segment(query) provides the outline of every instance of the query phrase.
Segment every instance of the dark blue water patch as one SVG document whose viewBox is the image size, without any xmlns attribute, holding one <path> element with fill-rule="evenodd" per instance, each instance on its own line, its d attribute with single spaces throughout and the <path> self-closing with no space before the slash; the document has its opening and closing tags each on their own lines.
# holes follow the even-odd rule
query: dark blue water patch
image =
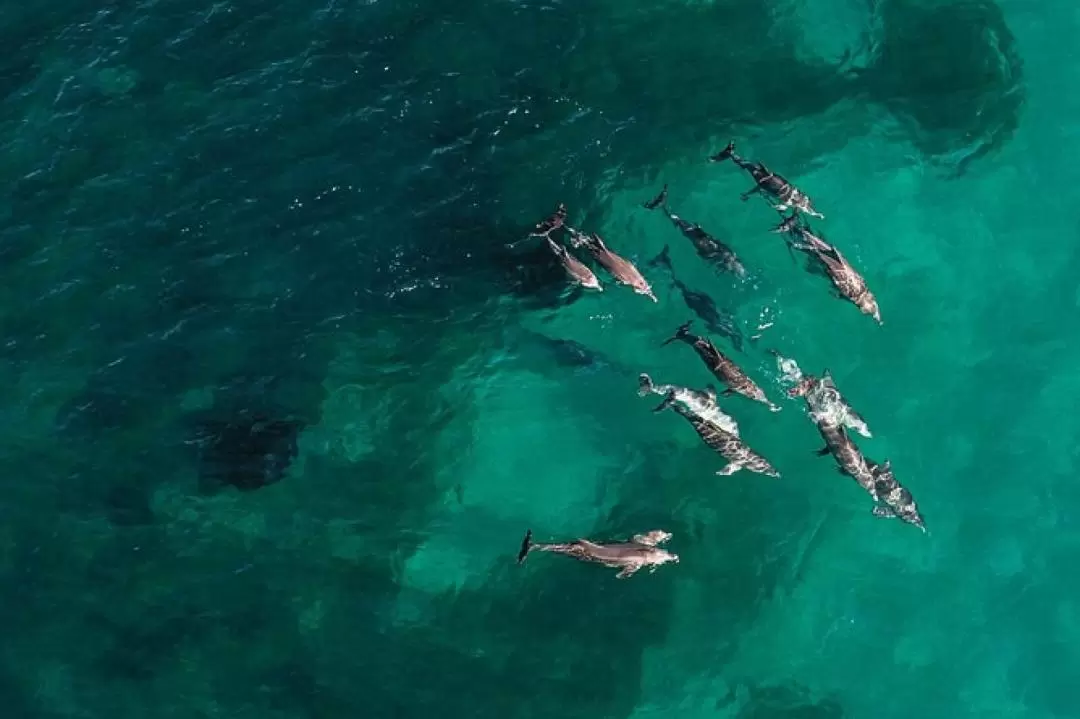
<svg viewBox="0 0 1080 719">
<path fill-rule="evenodd" d="M 244 492 L 257 490 L 281 481 L 298 453 L 297 437 L 305 425 L 296 419 L 276 416 L 266 411 L 256 409 L 218 416 L 207 416 L 196 421 L 196 431 L 191 440 L 199 449 L 199 486 L 203 492 L 213 492 L 225 487 L 232 487 Z"/>
<path fill-rule="evenodd" d="M 1023 66 L 1014 37 L 998 4 L 992 0 L 953 0 L 943 3 L 914 0 L 889 0 L 878 7 L 881 31 L 873 62 L 863 77 L 868 95 L 909 121 L 915 145 L 931 156 L 955 155 L 944 158 L 962 172 L 972 161 L 1000 147 L 1011 138 L 1018 125 L 1025 96 Z"/>
<path fill-rule="evenodd" d="M 845 714 L 839 701 L 827 698 L 821 699 L 810 696 L 807 690 L 794 684 L 787 685 L 742 685 L 736 692 L 745 697 L 737 715 L 738 719 L 842 719 Z"/>
</svg>

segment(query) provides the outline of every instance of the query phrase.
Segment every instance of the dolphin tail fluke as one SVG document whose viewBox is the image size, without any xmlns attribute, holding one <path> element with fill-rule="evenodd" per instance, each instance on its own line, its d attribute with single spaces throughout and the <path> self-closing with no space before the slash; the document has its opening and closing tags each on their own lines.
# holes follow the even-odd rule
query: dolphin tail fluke
<svg viewBox="0 0 1080 719">
<path fill-rule="evenodd" d="M 676 396 L 674 390 L 668 392 L 664 399 L 657 407 L 653 409 L 653 412 L 660 412 L 672 406 L 676 400 Z"/>
<path fill-rule="evenodd" d="M 651 378 L 648 374 L 643 373 L 639 375 L 639 383 L 638 396 L 643 397 L 652 392 L 655 391 L 655 386 Z"/>
<path fill-rule="evenodd" d="M 689 320 L 679 327 L 677 329 L 673 336 L 665 341 L 661 346 L 664 346 L 672 342 L 688 337 L 692 321 L 693 320 Z"/>
<path fill-rule="evenodd" d="M 708 158 L 710 162 L 721 162 L 730 158 L 734 155 L 735 149 L 735 142 L 730 140 L 726 147 L 718 153 Z"/>
<path fill-rule="evenodd" d="M 519 565 L 523 563 L 532 547 L 532 534 L 531 529 L 527 530 L 522 542 L 517 558 L 517 562 Z"/>
</svg>

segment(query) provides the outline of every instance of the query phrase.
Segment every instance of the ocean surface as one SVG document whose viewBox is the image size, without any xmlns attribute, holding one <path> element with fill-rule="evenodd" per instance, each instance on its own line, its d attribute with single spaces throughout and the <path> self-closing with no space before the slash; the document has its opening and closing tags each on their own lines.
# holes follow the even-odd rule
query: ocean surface
<svg viewBox="0 0 1080 719">
<path fill-rule="evenodd" d="M 461 0 L 131 0 L 0 3 L 0 176 L 3 441 L 0 445 L 0 699 L 3 718 L 470 719 L 1051 719 L 1080 717 L 1080 484 L 1077 480 L 1080 238 L 1080 6 L 1065 0 Z M 697 389 L 716 382 L 688 346 L 660 344 L 690 318 L 784 407 L 778 414 L 740 397 L 721 398 L 748 442 L 783 474 L 716 476 L 723 463 L 674 412 L 651 413 L 660 397 L 638 398 L 638 374 Z M 857 443 L 915 495 L 929 531 L 871 515 L 872 499 L 817 451 L 822 441 L 799 400 L 788 399 L 772 349 L 817 375 L 826 369 L 874 432 Z M 734 164 L 705 161 L 733 138 L 741 155 L 763 162 L 807 192 L 827 218 L 811 222 L 861 270 L 882 307 L 883 327 L 837 298 L 771 230 L 778 218 Z M 574 223 L 640 266 L 660 300 L 651 303 L 599 271 L 603 293 L 573 291 L 545 245 L 526 234 L 562 201 Z M 526 528 L 539 540 L 616 540 L 663 528 L 681 562 L 616 580 L 614 570 L 540 552 L 514 563 Z M 671 209 L 735 248 L 749 270 L 744 282 L 713 270 L 662 214 L 640 206 L 667 183 Z M 675 280 L 735 316 L 742 349 L 696 317 Z M 673 272 L 650 262 L 667 246 Z"/>
</svg>

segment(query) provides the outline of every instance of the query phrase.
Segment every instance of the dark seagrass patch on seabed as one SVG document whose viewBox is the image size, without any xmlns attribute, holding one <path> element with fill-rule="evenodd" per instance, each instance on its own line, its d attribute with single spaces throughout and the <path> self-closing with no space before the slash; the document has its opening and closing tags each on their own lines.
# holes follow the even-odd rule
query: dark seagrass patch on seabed
<svg viewBox="0 0 1080 719">
<path fill-rule="evenodd" d="M 914 143 L 926 154 L 955 165 L 957 173 L 964 171 L 970 162 L 997 149 L 1010 139 L 1017 127 L 1025 96 L 1023 69 L 1016 42 L 1000 7 L 991 0 L 955 0 L 945 3 L 922 0 L 884 0 L 878 10 L 881 27 L 872 64 L 860 74 L 860 82 L 871 99 L 883 104 L 899 117 L 908 121 Z"/>
<path fill-rule="evenodd" d="M 207 416 L 196 420 L 193 441 L 199 449 L 199 486 L 201 491 L 212 492 L 228 486 L 244 491 L 251 491 L 277 483 L 282 479 L 298 452 L 297 439 L 306 423 L 288 416 L 276 417 L 266 410 L 242 410 L 222 416 Z"/>
</svg>

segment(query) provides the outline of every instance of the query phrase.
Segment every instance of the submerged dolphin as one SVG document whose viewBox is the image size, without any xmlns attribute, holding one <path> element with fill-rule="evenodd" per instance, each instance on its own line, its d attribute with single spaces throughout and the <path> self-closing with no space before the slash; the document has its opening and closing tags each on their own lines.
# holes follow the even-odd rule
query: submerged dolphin
<svg viewBox="0 0 1080 719">
<path fill-rule="evenodd" d="M 846 299 L 859 308 L 861 312 L 872 317 L 879 324 L 883 324 L 876 299 L 861 275 L 840 252 L 837 248 L 816 235 L 807 227 L 796 220 L 797 215 L 786 219 L 776 228 L 775 232 L 788 232 L 795 241 L 790 243 L 791 247 L 803 251 L 818 261 L 830 279 L 840 297 Z"/>
<path fill-rule="evenodd" d="M 691 322 L 689 321 L 679 327 L 674 335 L 661 345 L 666 345 L 675 341 L 681 341 L 691 346 L 714 375 L 729 388 L 721 394 L 728 395 L 735 393 L 766 405 L 775 412 L 781 409 L 767 398 L 763 390 L 733 361 L 717 349 L 710 340 L 690 333 Z"/>
<path fill-rule="evenodd" d="M 658 301 L 653 292 L 651 287 L 634 264 L 610 250 L 599 235 L 595 234 L 587 235 L 567 225 L 573 247 L 584 246 L 591 252 L 596 260 L 619 282 L 629 286 L 638 294 L 646 296 L 656 302 Z"/>
<path fill-rule="evenodd" d="M 679 564 L 679 557 L 657 546 L 668 541 L 672 535 L 668 532 L 661 530 L 654 530 L 644 534 L 634 535 L 630 542 L 598 543 L 585 539 L 579 539 L 565 543 L 533 543 L 532 532 L 527 530 L 517 557 L 518 564 L 523 563 L 530 551 L 541 551 L 558 553 L 584 561 L 598 563 L 608 567 L 621 569 L 616 578 L 627 578 L 645 566 L 651 567 L 650 573 L 655 571 L 658 566 L 671 562 Z"/>
<path fill-rule="evenodd" d="M 825 216 L 815 210 L 809 197 L 781 176 L 772 172 L 761 162 L 748 162 L 735 153 L 735 144 L 732 140 L 723 150 L 708 159 L 713 162 L 720 162 L 730 159 L 742 169 L 748 172 L 756 182 L 754 187 L 740 196 L 744 202 L 752 195 L 763 191 L 780 202 L 773 207 L 783 213 L 792 208 L 798 211 L 823 220 Z"/>
<path fill-rule="evenodd" d="M 660 207 L 670 220 L 693 244 L 699 256 L 717 266 L 740 277 L 745 277 L 746 273 L 745 267 L 731 248 L 708 233 L 699 225 L 690 222 L 669 211 L 666 203 L 668 191 L 666 184 L 662 191 L 653 200 L 643 203 L 643 207 L 650 210 Z"/>
<path fill-rule="evenodd" d="M 772 477 L 780 477 L 780 473 L 763 457 L 746 445 L 738 436 L 726 431 L 716 424 L 696 415 L 677 403 L 674 391 L 668 393 L 665 399 L 653 412 L 658 412 L 671 408 L 686 419 L 693 427 L 704 443 L 728 460 L 728 465 L 715 473 L 720 476 L 729 476 L 742 469 Z"/>
<path fill-rule="evenodd" d="M 673 283 L 680 292 L 687 306 L 703 321 L 710 332 L 727 337 L 740 352 L 743 348 L 743 334 L 738 328 L 734 315 L 725 311 L 721 311 L 711 297 L 705 293 L 690 288 L 676 276 L 670 258 L 670 247 L 666 245 L 660 254 L 649 262 L 649 266 L 664 266 L 668 271 Z"/>
<path fill-rule="evenodd" d="M 821 421 L 817 424 L 826 446 L 817 452 L 821 456 L 832 453 L 840 472 L 853 478 L 871 496 L 875 503 L 872 513 L 876 516 L 885 518 L 898 517 L 904 521 L 917 527 L 925 533 L 925 523 L 911 493 L 896 480 L 888 460 L 880 465 L 866 458 L 848 434 L 843 426 Z"/>
<path fill-rule="evenodd" d="M 870 439 L 872 434 L 863 418 L 850 404 L 837 388 L 829 370 L 825 370 L 820 378 L 803 373 L 794 360 L 784 358 L 775 350 L 769 350 L 776 358 L 787 379 L 796 383 L 787 392 L 790 397 L 804 397 L 809 408 L 811 419 L 816 423 L 820 421 L 836 425 L 841 424 Z"/>
<path fill-rule="evenodd" d="M 674 394 L 674 399 L 693 414 L 714 424 L 737 438 L 741 435 L 736 421 L 719 407 L 715 390 L 711 386 L 702 391 L 668 384 L 655 384 L 649 375 L 642 373 L 639 377 L 639 384 L 638 395 L 643 397 L 650 393 L 659 394 L 666 397 L 670 394 Z"/>
</svg>

